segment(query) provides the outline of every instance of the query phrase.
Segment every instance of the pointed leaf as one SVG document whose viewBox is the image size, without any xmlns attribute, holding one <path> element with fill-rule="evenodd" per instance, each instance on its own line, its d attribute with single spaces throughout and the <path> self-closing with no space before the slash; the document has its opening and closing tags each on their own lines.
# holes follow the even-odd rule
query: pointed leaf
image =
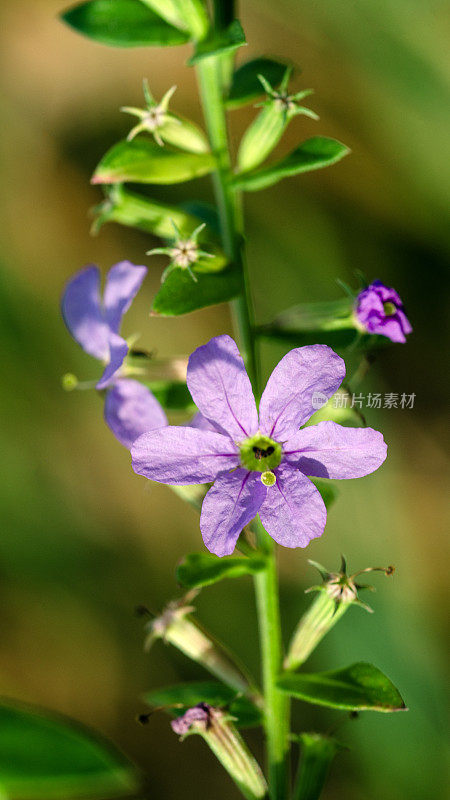
<svg viewBox="0 0 450 800">
<path fill-rule="evenodd" d="M 175 269 L 166 279 L 154 300 L 152 308 L 153 312 L 165 316 L 175 316 L 185 314 L 202 308 L 231 300 L 241 291 L 241 276 L 239 272 L 232 264 L 221 271 L 214 274 L 197 272 L 194 267 L 197 279 L 195 283 L 184 269 Z"/>
<path fill-rule="evenodd" d="M 306 702 L 338 709 L 359 710 L 374 710 L 384 712 L 402 710 L 406 708 L 399 692 L 392 682 L 377 668 L 369 663 L 359 662 L 339 670 L 310 674 L 301 674 L 284 673 L 277 682 L 278 688 L 296 698 Z"/>
<path fill-rule="evenodd" d="M 106 741 L 90 730 L 68 718 L 9 700 L 3 700 L 0 704 L 0 785 L 11 800 L 22 798 L 29 800 L 70 800 L 81 797 L 98 798 L 128 797 L 138 791 L 140 782 L 136 768 Z"/>
<path fill-rule="evenodd" d="M 210 585 L 226 578 L 234 578 L 249 574 L 254 574 L 264 568 L 266 563 L 264 558 L 252 557 L 232 557 L 219 558 L 209 553 L 194 553 L 185 557 L 183 561 L 178 565 L 176 572 L 177 582 L 187 588 L 195 588 Z"/>
<path fill-rule="evenodd" d="M 129 141 L 124 140 L 113 146 L 105 155 L 100 162 L 92 179 L 93 184 L 111 184 L 125 182 L 131 182 L 157 184 L 173 184 L 187 181 L 207 174 L 215 168 L 215 160 L 213 155 L 209 153 L 192 153 L 175 151 L 166 146 L 162 147 L 151 141 L 142 138 Z"/>
<path fill-rule="evenodd" d="M 114 222 L 150 233 L 170 241 L 174 239 L 174 223 L 180 232 L 181 238 L 189 238 L 194 231 L 203 222 L 202 218 L 196 216 L 180 207 L 162 203 L 127 190 L 120 183 L 107 189 L 107 198 L 93 210 L 96 218 L 93 224 L 93 232 L 98 232 L 103 224 L 110 222 Z M 227 264 L 228 260 L 219 244 L 219 238 L 215 230 L 208 226 L 200 232 L 198 241 L 203 250 L 211 254 L 212 258 L 203 258 L 198 266 L 203 272 L 215 272 L 221 270 Z"/>
<path fill-rule="evenodd" d="M 211 33 L 208 37 L 198 43 L 193 55 L 188 61 L 188 65 L 193 66 L 201 60 L 212 56 L 216 56 L 231 52 L 246 44 L 245 35 L 241 24 L 238 20 L 234 20 L 228 28 Z"/>
<path fill-rule="evenodd" d="M 200 702 L 204 702 L 216 707 L 227 707 L 230 711 L 231 716 L 236 718 L 238 727 L 248 727 L 260 725 L 262 721 L 260 709 L 247 697 L 237 694 L 235 690 L 217 681 L 200 681 L 198 682 L 182 683 L 173 686 L 150 691 L 144 695 L 145 702 L 152 707 L 168 707 L 167 711 L 174 716 L 182 715 L 183 711 L 196 705 Z"/>
<path fill-rule="evenodd" d="M 172 26 L 139 0 L 88 0 L 70 8 L 62 14 L 63 21 L 80 33 L 96 41 L 107 45 L 119 47 L 154 46 L 163 46 L 183 44 L 189 40 L 189 34 Z"/>
<path fill-rule="evenodd" d="M 336 140 L 325 137 L 311 137 L 290 154 L 279 161 L 260 170 L 242 175 L 238 175 L 234 182 L 235 188 L 246 191 L 255 191 L 266 188 L 277 183 L 284 178 L 322 168 L 333 164 L 337 162 L 350 152 L 349 148 Z"/>
<path fill-rule="evenodd" d="M 234 109 L 248 104 L 264 94 L 264 89 L 258 77 L 260 74 L 268 81 L 271 86 L 276 88 L 280 83 L 286 70 L 286 64 L 269 58 L 261 57 L 245 63 L 236 70 L 234 74 L 226 105 L 227 109 Z"/>
</svg>

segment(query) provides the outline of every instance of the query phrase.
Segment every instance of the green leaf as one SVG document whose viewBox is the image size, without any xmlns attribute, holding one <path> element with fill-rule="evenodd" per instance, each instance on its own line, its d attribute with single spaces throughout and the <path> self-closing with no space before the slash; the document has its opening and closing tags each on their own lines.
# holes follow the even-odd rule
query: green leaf
<svg viewBox="0 0 450 800">
<path fill-rule="evenodd" d="M 337 162 L 350 152 L 349 148 L 336 140 L 325 137 L 311 137 L 287 156 L 271 165 L 260 170 L 237 176 L 234 182 L 235 188 L 246 191 L 255 191 L 266 188 L 277 183 L 284 178 L 326 167 Z"/>
<path fill-rule="evenodd" d="M 163 46 L 183 44 L 189 40 L 189 34 L 171 25 L 139 0 L 88 0 L 69 9 L 62 14 L 62 20 L 78 32 L 96 41 L 107 45 L 119 47 L 154 46 Z"/>
<path fill-rule="evenodd" d="M 339 492 L 335 485 L 327 479 L 313 478 L 315 479 L 311 479 L 312 482 L 316 487 L 320 493 L 327 509 L 328 510 L 338 497 Z"/>
<path fill-rule="evenodd" d="M 176 151 L 166 146 L 161 147 L 151 140 L 138 138 L 131 141 L 120 141 L 109 150 L 102 159 L 97 167 L 91 182 L 95 184 L 112 184 L 124 182 L 159 184 L 174 184 L 187 181 L 207 174 L 215 168 L 215 159 L 211 153 L 193 153 Z"/>
<path fill-rule="evenodd" d="M 265 558 L 233 556 L 222 558 L 206 553 L 195 553 L 187 556 L 177 567 L 176 576 L 177 582 L 187 588 L 195 588 L 210 585 L 226 578 L 234 578 L 249 574 L 253 574 L 265 568 Z"/>
<path fill-rule="evenodd" d="M 185 410 L 194 411 L 195 407 L 188 389 L 185 383 L 174 381 L 154 381 L 146 383 L 154 395 L 165 409 L 172 410 Z"/>
<path fill-rule="evenodd" d="M 226 29 L 213 32 L 206 38 L 197 44 L 194 53 L 188 61 L 188 65 L 193 66 L 201 60 L 213 56 L 223 55 L 233 51 L 246 44 L 245 35 L 241 24 L 238 20 L 234 20 Z"/>
<path fill-rule="evenodd" d="M 119 184 L 107 189 L 107 198 L 93 210 L 96 217 L 92 227 L 93 232 L 97 233 L 103 224 L 110 222 L 115 222 L 150 233 L 170 241 L 174 239 L 174 222 L 180 232 L 182 238 L 188 238 L 203 221 L 203 217 L 198 217 L 181 207 L 168 205 L 129 191 Z M 199 265 L 204 272 L 215 272 L 222 269 L 227 264 L 228 260 L 220 246 L 218 234 L 209 225 L 200 232 L 198 239 L 199 243 L 206 252 L 210 253 L 213 257 L 202 259 Z"/>
<path fill-rule="evenodd" d="M 198 280 L 195 283 L 184 269 L 177 269 L 170 273 L 154 299 L 152 310 L 155 314 L 166 316 L 176 316 L 188 313 L 212 305 L 229 301 L 239 294 L 241 290 L 241 276 L 239 271 L 231 264 L 218 273 L 200 273 L 194 268 Z"/>
<path fill-rule="evenodd" d="M 301 760 L 293 795 L 293 800 L 319 800 L 326 781 L 331 764 L 335 757 L 345 746 L 335 739 L 315 733 L 303 733 L 292 737 L 301 744 Z"/>
<path fill-rule="evenodd" d="M 262 723 L 261 711 L 249 698 L 237 694 L 235 690 L 218 681 L 200 681 L 198 682 L 182 683 L 169 687 L 151 691 L 144 696 L 145 702 L 152 707 L 168 707 L 167 711 L 173 716 L 180 716 L 185 710 L 203 702 L 218 707 L 226 706 L 230 711 L 231 715 L 236 718 L 238 727 L 247 727 L 256 726 Z M 176 704 L 177 708 L 168 708 Z"/>
<path fill-rule="evenodd" d="M 140 785 L 137 770 L 109 743 L 93 732 L 68 718 L 4 699 L 0 704 L 0 786 L 6 793 L 9 800 L 70 800 L 83 797 L 89 798 L 124 797 L 138 791 Z"/>
<path fill-rule="evenodd" d="M 384 712 L 389 712 L 406 709 L 405 705 L 399 692 L 392 682 L 377 668 L 369 663 L 359 662 L 339 670 L 310 674 L 301 674 L 284 673 L 277 682 L 278 688 L 296 698 L 306 702 L 338 709 L 357 710 L 374 710 Z"/>
<path fill-rule="evenodd" d="M 245 63 L 236 70 L 233 77 L 226 105 L 227 109 L 235 109 L 248 104 L 264 94 L 264 89 L 257 75 L 262 75 L 273 87 L 277 87 L 280 83 L 286 70 L 286 64 L 269 58 L 261 57 Z"/>
</svg>

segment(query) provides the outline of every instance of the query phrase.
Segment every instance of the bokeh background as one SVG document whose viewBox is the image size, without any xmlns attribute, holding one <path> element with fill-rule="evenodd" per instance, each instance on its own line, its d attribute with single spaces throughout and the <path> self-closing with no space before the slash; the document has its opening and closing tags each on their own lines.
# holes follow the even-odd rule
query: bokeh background
<svg viewBox="0 0 450 800">
<path fill-rule="evenodd" d="M 2 159 L 0 291 L 2 465 L 0 559 L 1 636 L 0 643 L 1 693 L 65 712 L 97 728 L 115 740 L 149 774 L 154 798 L 238 798 L 237 792 L 197 736 L 180 746 L 163 716 L 155 715 L 144 729 L 135 723 L 145 689 L 203 676 L 202 670 L 162 645 L 142 654 L 142 622 L 132 614 L 139 601 L 157 608 L 177 593 L 173 567 L 185 552 L 201 549 L 197 515 L 168 489 L 134 476 L 128 456 L 103 423 L 101 403 L 94 392 L 63 393 L 60 376 L 68 370 L 83 378 L 95 377 L 96 368 L 71 340 L 59 317 L 59 297 L 66 277 L 90 261 L 105 269 L 123 257 L 146 264 L 145 251 L 155 244 L 148 236 L 110 224 L 91 239 L 88 211 L 101 197 L 88 180 L 102 153 L 128 130 L 130 119 L 119 113 L 120 105 L 141 105 L 141 77 L 147 76 L 156 97 L 176 82 L 175 109 L 200 121 L 193 70 L 184 66 L 189 49 L 116 51 L 84 40 L 58 22 L 61 0 L 3 0 L 0 11 L 2 124 L 0 131 Z M 337 760 L 325 798 L 352 800 L 421 800 L 444 797 L 445 606 L 448 581 L 446 501 L 445 413 L 448 401 L 445 384 L 446 282 L 450 236 L 445 210 L 450 174 L 448 64 L 448 6 L 439 0 L 313 0 L 244 0 L 241 15 L 249 44 L 240 61 L 261 53 L 288 57 L 303 68 L 297 88 L 315 87 L 311 105 L 321 116 L 319 124 L 301 117 L 292 124 L 281 151 L 316 133 L 337 137 L 351 147 L 354 154 L 336 166 L 246 197 L 249 261 L 258 320 L 262 322 L 291 303 L 340 297 L 336 277 L 353 283 L 355 268 L 395 286 L 405 300 L 414 331 L 407 344 L 385 350 L 361 391 L 416 393 L 414 410 L 367 411 L 368 423 L 383 430 L 390 445 L 390 459 L 378 474 L 342 485 L 323 537 L 304 551 L 280 553 L 283 613 L 286 639 L 308 601 L 302 591 L 317 580 L 305 557 L 336 567 L 342 550 L 354 568 L 393 562 L 397 568 L 394 578 L 375 577 L 374 616 L 354 608 L 319 647 L 310 666 L 325 669 L 360 660 L 374 661 L 401 688 L 410 712 L 389 716 L 368 713 L 352 723 L 343 715 L 298 704 L 296 729 L 339 727 L 338 736 L 352 747 Z M 187 353 L 212 336 L 232 329 L 227 307 L 217 307 L 173 320 L 149 318 L 148 309 L 159 282 L 161 264 L 155 263 L 126 322 L 126 335 L 139 329 L 143 345 L 165 356 Z M 243 580 L 206 589 L 198 601 L 199 616 L 258 670 L 258 647 L 251 582 Z M 176 197 L 210 197 L 207 180 L 181 186 Z M 232 134 L 236 142 L 254 111 L 232 112 Z M 262 358 L 267 373 L 282 351 L 265 345 Z M 260 754 L 259 736 L 253 731 L 248 740 Z"/>
</svg>

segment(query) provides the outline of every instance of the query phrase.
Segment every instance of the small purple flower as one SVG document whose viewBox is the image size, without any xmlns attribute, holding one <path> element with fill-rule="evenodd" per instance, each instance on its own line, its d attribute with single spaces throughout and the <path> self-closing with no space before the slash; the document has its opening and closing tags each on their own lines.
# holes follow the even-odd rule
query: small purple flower
<svg viewBox="0 0 450 800">
<path fill-rule="evenodd" d="M 326 345 L 307 346 L 291 350 L 279 363 L 270 377 L 262 396 L 258 413 L 250 382 L 236 344 L 229 336 L 223 335 L 198 348 L 189 358 L 187 384 L 193 399 L 201 413 L 213 426 L 210 430 L 199 427 L 168 427 L 145 433 L 135 441 L 131 451 L 134 471 L 154 481 L 175 485 L 197 484 L 215 481 L 203 502 L 200 525 L 206 547 L 218 556 L 231 555 L 240 532 L 258 513 L 265 528 L 275 541 L 287 547 L 305 547 L 311 539 L 322 535 L 326 522 L 326 509 L 320 494 L 307 476 L 337 479 L 361 477 L 376 470 L 386 458 L 386 446 L 380 433 L 369 428 L 349 428 L 327 421 L 299 430 L 314 413 L 315 398 L 318 393 L 330 398 L 339 387 L 345 375 L 344 361 Z"/>
<path fill-rule="evenodd" d="M 100 295 L 100 272 L 97 266 L 85 267 L 69 280 L 64 291 L 61 304 L 63 319 L 70 333 L 86 352 L 104 363 L 104 372 L 95 387 L 99 390 L 108 389 L 105 401 L 105 420 L 119 441 L 129 448 L 135 439 L 146 431 L 167 424 L 165 413 L 156 399 L 148 389 L 137 381 L 125 377 L 124 361 L 128 353 L 128 344 L 119 334 L 122 318 L 130 306 L 142 283 L 147 271 L 146 267 L 134 265 L 126 260 L 114 265 L 108 273 L 102 299 Z"/>
<path fill-rule="evenodd" d="M 184 736 L 190 731 L 191 727 L 195 724 L 205 731 L 208 727 L 211 707 L 205 703 L 199 703 L 199 704 L 189 709 L 181 716 L 175 719 L 171 722 L 171 726 L 174 732 L 180 736 Z"/>
<path fill-rule="evenodd" d="M 406 341 L 406 335 L 412 333 L 412 327 L 405 314 L 402 300 L 394 289 L 386 286 L 380 281 L 376 280 L 360 293 L 356 299 L 355 312 L 358 323 L 369 333 L 382 335 L 388 337 L 391 341 L 403 343 Z"/>
</svg>

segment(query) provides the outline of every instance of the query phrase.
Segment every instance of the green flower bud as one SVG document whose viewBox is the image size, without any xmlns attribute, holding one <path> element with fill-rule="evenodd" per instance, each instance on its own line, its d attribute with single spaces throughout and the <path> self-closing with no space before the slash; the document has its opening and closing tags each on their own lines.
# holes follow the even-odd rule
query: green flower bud
<svg viewBox="0 0 450 800">
<path fill-rule="evenodd" d="M 306 90 L 293 95 L 287 94 L 287 87 L 292 69 L 288 68 L 284 76 L 278 91 L 274 90 L 268 82 L 262 75 L 258 76 L 269 98 L 263 103 L 263 109 L 246 131 L 240 143 L 237 160 L 239 172 L 246 172 L 255 168 L 266 159 L 279 142 L 291 119 L 301 113 L 314 119 L 318 119 L 317 115 L 309 109 L 298 105 L 297 101 L 311 94 L 312 90 Z"/>
<path fill-rule="evenodd" d="M 174 731 L 183 739 L 188 735 L 198 734 L 206 741 L 212 751 L 241 791 L 247 800 L 261 800 L 267 795 L 267 785 L 258 763 L 249 750 L 241 736 L 233 724 L 232 719 L 226 711 L 212 706 L 206 703 L 202 703 L 187 710 L 184 715 L 174 720 L 171 724 Z"/>
<path fill-rule="evenodd" d="M 358 598 L 358 589 L 373 589 L 373 587 L 357 583 L 353 580 L 361 573 L 375 571 L 381 571 L 390 576 L 395 571 L 393 567 L 382 568 L 378 567 L 364 569 L 350 576 L 347 575 L 346 559 L 342 555 L 341 572 L 329 573 L 326 569 L 316 562 L 309 560 L 310 564 L 318 569 L 324 581 L 322 585 L 312 587 L 306 591 L 317 591 L 319 594 L 310 607 L 301 618 L 293 635 L 283 667 L 288 670 L 294 670 L 304 663 L 322 639 L 344 614 L 351 605 L 358 605 L 372 614 L 372 609 Z"/>
</svg>

